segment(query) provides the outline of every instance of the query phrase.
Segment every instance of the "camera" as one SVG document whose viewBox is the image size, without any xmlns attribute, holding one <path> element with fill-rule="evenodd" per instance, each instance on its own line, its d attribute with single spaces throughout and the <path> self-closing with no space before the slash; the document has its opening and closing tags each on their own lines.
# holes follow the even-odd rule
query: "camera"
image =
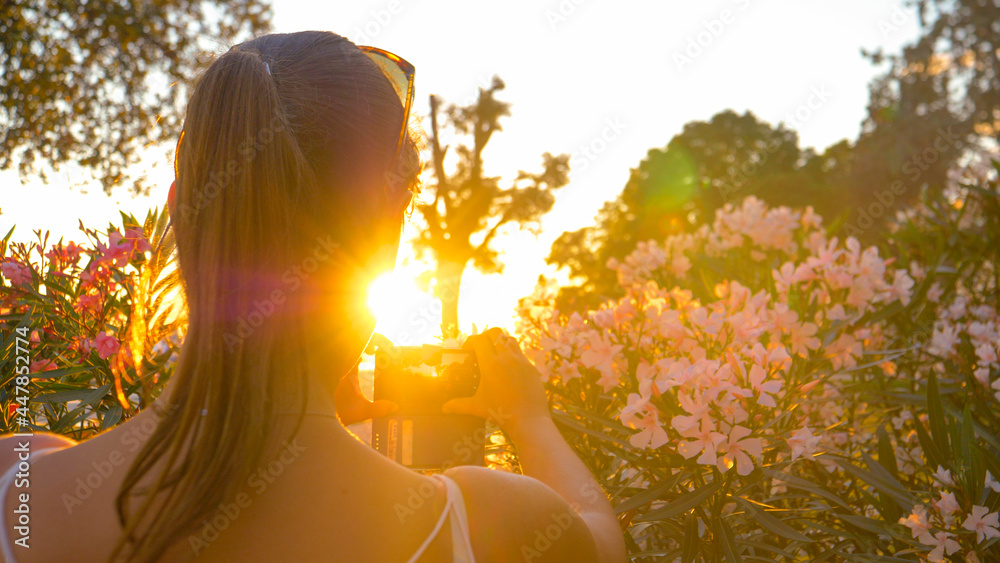
<svg viewBox="0 0 1000 563">
<path fill-rule="evenodd" d="M 376 347 L 373 396 L 375 400 L 385 399 L 396 403 L 400 408 L 390 415 L 373 419 L 371 445 L 382 454 L 412 469 L 437 470 L 457 465 L 485 465 L 485 419 L 475 416 L 442 413 L 442 405 L 450 399 L 473 396 L 478 386 L 480 377 L 476 357 L 472 351 L 434 345 L 412 346 L 387 346 Z"/>
</svg>

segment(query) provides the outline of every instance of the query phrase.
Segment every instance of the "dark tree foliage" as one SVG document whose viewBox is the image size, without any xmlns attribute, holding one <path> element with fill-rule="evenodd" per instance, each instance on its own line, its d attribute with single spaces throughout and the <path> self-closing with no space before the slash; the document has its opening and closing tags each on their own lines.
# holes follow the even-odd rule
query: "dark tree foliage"
<svg viewBox="0 0 1000 563">
<path fill-rule="evenodd" d="M 967 151 L 996 145 L 1000 138 L 1000 9 L 998 0 L 912 0 L 906 5 L 915 11 L 922 34 L 899 55 L 886 55 L 881 50 L 863 53 L 875 64 L 888 64 L 888 70 L 870 85 L 869 113 L 854 151 L 851 177 L 854 185 L 869 187 L 854 190 L 852 220 L 872 205 L 874 196 L 895 184 L 900 193 L 885 216 L 891 218 L 895 210 L 916 199 L 923 189 L 939 189 L 944 185 L 948 171 Z"/>
<path fill-rule="evenodd" d="M 445 170 L 445 162 L 449 146 L 441 145 L 439 118 L 441 102 L 435 95 L 430 98 L 431 135 L 430 140 L 433 175 L 417 208 L 427 224 L 413 244 L 419 256 L 429 252 L 434 260 L 435 295 L 442 301 L 442 332 L 446 337 L 454 334 L 458 326 L 458 300 L 463 272 L 470 263 L 483 273 L 502 273 L 503 265 L 493 244 L 495 237 L 505 226 L 514 225 L 537 233 L 541 216 L 551 210 L 554 200 L 554 191 L 568 183 L 568 155 L 553 156 L 549 153 L 542 154 L 542 171 L 538 174 L 521 171 L 509 185 L 501 187 L 499 178 L 484 176 L 482 153 L 494 133 L 501 131 L 500 118 L 510 115 L 510 104 L 496 99 L 495 94 L 505 86 L 497 76 L 487 90 L 480 87 L 478 101 L 468 106 L 449 105 L 444 112 L 447 123 L 458 133 L 472 142 L 455 147 L 458 160 L 452 173 Z"/>
<path fill-rule="evenodd" d="M 186 95 L 183 87 L 206 62 L 204 54 L 222 51 L 243 38 L 270 30 L 270 0 L 80 0 L 5 0 L 0 3 L 0 131 L 2 135 L 0 170 L 17 166 L 22 177 L 39 173 L 44 180 L 47 166 L 58 171 L 60 165 L 72 162 L 92 171 L 108 194 L 124 181 L 124 169 L 137 161 L 141 147 L 178 136 L 182 117 L 179 102 Z M 139 180 L 133 191 L 149 192 Z"/>
<path fill-rule="evenodd" d="M 713 219 L 715 211 L 727 202 L 737 202 L 751 193 L 774 205 L 815 206 L 818 211 L 835 214 L 842 211 L 818 170 L 822 158 L 837 160 L 834 155 L 820 157 L 799 148 L 797 134 L 781 126 L 773 127 L 749 112 L 740 115 L 728 109 L 706 121 L 691 122 L 662 149 L 651 149 L 637 168 L 633 169 L 622 193 L 602 208 L 593 226 L 562 234 L 553 244 L 548 262 L 566 267 L 571 276 L 583 282 L 579 288 L 567 288 L 562 295 L 564 307 L 592 305 L 606 297 L 616 296 L 617 282 L 605 263 L 611 258 L 624 258 L 640 241 L 657 240 Z M 584 295 L 592 296 L 588 302 L 580 301 Z"/>
</svg>

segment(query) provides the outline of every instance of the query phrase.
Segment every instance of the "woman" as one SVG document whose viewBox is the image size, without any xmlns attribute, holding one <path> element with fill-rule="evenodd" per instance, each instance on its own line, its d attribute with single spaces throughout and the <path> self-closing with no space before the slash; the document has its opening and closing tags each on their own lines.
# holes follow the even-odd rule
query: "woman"
<svg viewBox="0 0 1000 563">
<path fill-rule="evenodd" d="M 481 365 L 481 385 L 475 396 L 445 404 L 445 411 L 494 417 L 516 444 L 525 476 L 458 466 L 441 477 L 428 477 L 395 464 L 355 439 L 342 425 L 389 412 L 393 405 L 369 403 L 358 394 L 356 364 L 372 335 L 374 322 L 363 305 L 367 283 L 394 265 L 404 215 L 416 183 L 418 154 L 406 128 L 406 88 L 392 82 L 407 64 L 324 31 L 264 36 L 237 46 L 215 60 L 194 85 L 178 150 L 170 207 L 190 322 L 175 374 L 156 403 L 122 425 L 79 444 L 58 436 L 38 435 L 30 439 L 30 549 L 14 543 L 20 486 L 5 488 L 3 552 L 19 561 L 331 561 L 624 561 L 625 550 L 618 523 L 604 493 L 552 424 L 538 373 L 511 339 L 495 329 L 469 339 Z M 18 437 L 0 442 L 0 469 L 18 470 Z"/>
</svg>

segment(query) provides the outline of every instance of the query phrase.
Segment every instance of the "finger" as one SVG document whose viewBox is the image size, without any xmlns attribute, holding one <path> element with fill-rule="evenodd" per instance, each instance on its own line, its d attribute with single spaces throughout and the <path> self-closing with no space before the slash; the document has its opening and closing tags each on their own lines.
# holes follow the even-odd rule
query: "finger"
<svg viewBox="0 0 1000 563">
<path fill-rule="evenodd" d="M 461 347 L 464 350 L 474 350 L 474 345 L 475 341 L 481 337 L 481 334 L 476 334 L 474 335 L 467 336 Z"/>
<path fill-rule="evenodd" d="M 366 348 L 366 354 L 373 355 L 376 347 L 392 347 L 393 345 L 389 339 L 380 333 L 373 333 L 371 338 Z"/>
<path fill-rule="evenodd" d="M 398 410 L 399 408 L 398 404 L 388 400 L 378 400 L 370 403 L 369 412 L 369 418 L 384 417 Z"/>
<path fill-rule="evenodd" d="M 482 334 L 469 337 L 472 342 L 472 346 L 476 356 L 477 361 L 481 368 L 495 363 L 497 351 L 490 339 L 486 334 Z"/>
<path fill-rule="evenodd" d="M 474 397 L 462 397 L 449 400 L 442 405 L 442 412 L 449 414 L 463 414 L 476 415 L 480 411 L 478 404 L 474 399 Z"/>
<path fill-rule="evenodd" d="M 498 327 L 491 327 L 482 334 L 487 337 L 491 342 L 495 343 L 502 339 L 506 336 L 503 331 L 503 330 Z"/>
</svg>

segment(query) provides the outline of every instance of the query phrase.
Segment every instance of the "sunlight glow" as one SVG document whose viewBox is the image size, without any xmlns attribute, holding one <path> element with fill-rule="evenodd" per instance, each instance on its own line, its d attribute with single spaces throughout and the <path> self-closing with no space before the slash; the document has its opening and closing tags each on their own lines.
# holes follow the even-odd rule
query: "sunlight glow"
<svg viewBox="0 0 1000 563">
<path fill-rule="evenodd" d="M 407 311 L 413 302 L 419 300 L 424 294 L 417 289 L 413 280 L 407 277 L 404 272 L 395 271 L 381 276 L 371 283 L 368 290 L 367 305 L 380 323 L 399 320 L 400 314 Z"/>
</svg>

